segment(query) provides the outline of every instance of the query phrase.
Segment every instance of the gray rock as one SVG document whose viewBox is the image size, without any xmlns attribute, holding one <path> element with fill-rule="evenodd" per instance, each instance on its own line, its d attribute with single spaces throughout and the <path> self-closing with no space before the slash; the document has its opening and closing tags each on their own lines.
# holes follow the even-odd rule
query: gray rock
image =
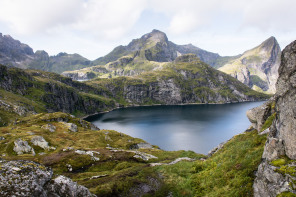
<svg viewBox="0 0 296 197">
<path fill-rule="evenodd" d="M 15 140 L 14 142 L 14 146 L 13 150 L 19 155 L 26 153 L 33 153 L 31 154 L 35 155 L 35 152 L 33 148 L 29 145 L 27 141 L 24 141 L 19 138 L 20 139 Z"/>
<path fill-rule="evenodd" d="M 263 161 L 260 165 L 257 172 L 255 181 L 253 186 L 254 190 L 254 197 L 269 196 L 273 197 L 283 192 L 287 191 L 295 193 L 295 190 L 288 185 L 293 183 L 296 179 L 296 178 L 287 173 L 280 174 L 275 172 L 275 167 L 270 165 L 270 161 L 280 158 L 280 156 L 286 156 L 294 160 L 296 159 L 296 106 L 295 102 L 296 98 L 295 78 L 296 68 L 296 41 L 294 41 L 284 49 L 282 53 L 281 64 L 279 68 L 279 77 L 276 86 L 277 92 L 274 97 L 276 102 L 275 107 L 276 116 L 270 128 L 270 133 L 266 142 L 263 154 Z"/>
<path fill-rule="evenodd" d="M 51 169 L 37 163 L 30 161 L 21 161 L 23 160 L 15 161 L 6 161 L 2 160 L 0 163 L 1 167 L 0 180 L 0 196 L 5 196 L 28 197 L 33 196 L 35 197 L 40 196 L 44 197 L 47 196 L 44 187 L 44 185 L 50 181 L 53 173 Z"/>
<path fill-rule="evenodd" d="M 56 127 L 52 124 L 48 123 L 48 124 L 42 126 L 41 128 L 47 130 L 49 130 L 51 132 L 55 132 L 56 131 Z"/>
<path fill-rule="evenodd" d="M 48 196 L 54 196 L 58 197 L 58 196 L 77 197 L 93 197 L 96 195 L 91 194 L 87 188 L 83 186 L 79 185 L 75 182 L 74 182 L 70 179 L 64 176 L 59 176 L 53 180 L 53 183 L 47 185 L 46 187 L 48 194 Z"/>
<path fill-rule="evenodd" d="M 259 197 L 275 197 L 279 194 L 286 191 L 290 191 L 289 180 L 288 178 L 283 176 L 282 174 L 275 172 L 276 167 L 273 166 L 269 164 L 265 161 L 266 162 L 261 163 L 259 167 L 258 166 L 258 171 L 256 175 L 257 177 L 255 180 L 253 188 L 254 190 L 254 196 Z"/>
<path fill-rule="evenodd" d="M 76 124 L 72 123 L 64 123 L 68 129 L 69 131 L 73 132 L 77 132 L 78 130 L 78 128 Z"/>
<path fill-rule="evenodd" d="M 0 136 L 0 140 L 4 140 L 6 139 L 2 136 Z"/>
<path fill-rule="evenodd" d="M 63 176 L 58 176 L 56 179 L 52 180 L 53 173 L 52 169 L 48 168 L 43 165 L 30 161 L 24 161 L 20 160 L 12 161 L 0 160 L 1 171 L 0 176 L 0 196 L 28 197 L 60 197 L 64 196 L 71 197 L 94 197 L 95 195 L 91 194 L 88 189 L 83 186 L 79 185 L 75 182 L 68 178 Z"/>
<path fill-rule="evenodd" d="M 270 100 L 266 102 L 260 106 L 254 108 L 247 111 L 246 114 L 249 120 L 252 124 L 253 128 L 260 132 L 262 127 L 264 124 L 266 120 L 272 113 L 271 104 L 273 101 L 273 99 L 270 99 Z"/>
<path fill-rule="evenodd" d="M 36 146 L 38 146 L 46 150 L 50 150 L 51 149 L 55 150 L 55 148 L 53 147 L 48 146 L 48 142 L 41 136 L 35 136 L 31 139 L 31 143 L 35 145 Z"/>
</svg>

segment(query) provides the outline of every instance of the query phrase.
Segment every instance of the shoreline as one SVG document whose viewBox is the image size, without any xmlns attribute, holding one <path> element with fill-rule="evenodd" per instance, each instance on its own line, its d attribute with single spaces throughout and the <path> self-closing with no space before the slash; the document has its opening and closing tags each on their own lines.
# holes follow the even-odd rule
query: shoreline
<svg viewBox="0 0 296 197">
<path fill-rule="evenodd" d="M 110 112 L 115 110 L 118 109 L 130 108 L 135 107 L 143 107 L 160 106 L 175 106 L 192 105 L 214 105 L 231 104 L 240 103 L 253 102 L 268 101 L 268 99 L 264 100 L 260 100 L 254 101 L 250 100 L 240 101 L 227 102 L 223 103 L 190 103 L 172 104 L 160 104 L 142 105 L 130 105 L 121 107 L 117 107 L 106 111 L 99 112 L 92 114 L 81 117 L 80 118 L 84 120 L 93 116 L 95 116 L 99 114 L 102 114 Z"/>
</svg>

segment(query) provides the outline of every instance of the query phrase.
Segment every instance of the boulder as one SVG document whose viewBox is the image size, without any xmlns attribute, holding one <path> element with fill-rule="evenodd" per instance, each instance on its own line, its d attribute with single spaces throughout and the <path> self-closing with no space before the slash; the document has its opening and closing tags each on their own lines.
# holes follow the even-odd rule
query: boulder
<svg viewBox="0 0 296 197">
<path fill-rule="evenodd" d="M 26 153 L 33 153 L 31 154 L 35 155 L 35 152 L 33 148 L 29 145 L 27 141 L 23 141 L 23 140 L 19 138 L 20 139 L 15 140 L 14 142 L 14 146 L 13 150 L 19 155 Z"/>
<path fill-rule="evenodd" d="M 56 127 L 52 124 L 48 123 L 48 124 L 42 126 L 41 128 L 47 130 L 51 132 L 55 132 L 56 131 Z"/>
<path fill-rule="evenodd" d="M 47 185 L 46 187 L 47 193 L 48 191 L 48 196 L 58 196 L 77 197 L 93 197 L 96 195 L 91 194 L 87 188 L 83 186 L 79 185 L 75 182 L 74 182 L 69 178 L 61 175 L 54 179 L 52 183 Z"/>
<path fill-rule="evenodd" d="M 56 148 L 52 147 L 49 146 L 47 141 L 41 136 L 36 136 L 31 139 L 31 143 L 35 145 L 36 146 L 38 146 L 46 150 L 54 149 Z"/>
<path fill-rule="evenodd" d="M 72 123 L 64 123 L 66 127 L 67 127 L 70 132 L 77 132 L 78 130 L 78 128 L 76 124 Z"/>
<path fill-rule="evenodd" d="M 13 161 L 0 160 L 1 171 L 0 176 L 0 196 L 28 197 L 57 197 L 61 196 L 74 197 L 94 197 L 95 195 L 91 194 L 87 188 L 78 184 L 70 179 L 64 176 L 59 176 L 52 181 L 53 173 L 52 169 L 38 163 L 30 161 L 17 160 Z"/>
</svg>

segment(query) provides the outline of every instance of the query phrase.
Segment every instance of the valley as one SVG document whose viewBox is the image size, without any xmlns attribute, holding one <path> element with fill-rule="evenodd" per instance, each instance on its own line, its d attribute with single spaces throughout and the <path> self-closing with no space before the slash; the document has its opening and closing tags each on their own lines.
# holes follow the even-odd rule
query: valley
<svg viewBox="0 0 296 197">
<path fill-rule="evenodd" d="M 44 51 L 37 51 L 7 35 L 0 37 L 0 196 L 93 196 L 275 196 L 295 196 L 295 152 L 293 143 L 295 126 L 295 41 L 286 47 L 282 53 L 275 38 L 271 37 L 258 46 L 240 55 L 223 57 L 216 53 L 209 52 L 192 45 L 178 45 L 168 40 L 166 34 L 158 30 L 154 30 L 140 38 L 132 40 L 128 45 L 117 47 L 107 55 L 91 61 L 77 54 L 60 53 L 55 56 L 50 56 Z M 81 118 L 88 116 L 117 109 L 124 111 L 127 107 L 154 105 L 162 111 L 171 105 L 177 107 L 188 107 L 196 113 L 185 112 L 191 118 L 199 115 L 193 104 L 201 104 L 209 110 L 214 104 L 231 105 L 248 105 L 247 101 L 267 101 L 262 105 L 247 111 L 247 115 L 251 125 L 245 122 L 244 126 L 239 125 L 239 131 L 226 135 L 227 131 L 221 131 L 218 144 L 224 142 L 210 152 L 187 149 L 162 150 L 162 147 L 128 135 L 113 127 L 103 128 L 103 124 L 94 124 Z M 222 120 L 214 129 L 218 131 L 220 127 L 230 131 L 230 127 L 224 126 L 239 122 L 238 112 L 234 112 L 232 118 Z M 232 111 L 230 107 L 214 113 L 218 119 Z M 168 131 L 178 129 L 174 124 L 178 120 L 172 119 L 167 123 L 175 129 L 161 128 Z M 179 127 L 179 136 L 188 122 Z M 141 117 L 133 111 L 133 120 Z M 153 112 L 149 118 L 158 118 Z M 127 117 L 123 113 L 118 119 Z M 171 115 L 179 120 L 178 115 Z M 194 134 L 188 134 L 193 139 Z"/>
</svg>

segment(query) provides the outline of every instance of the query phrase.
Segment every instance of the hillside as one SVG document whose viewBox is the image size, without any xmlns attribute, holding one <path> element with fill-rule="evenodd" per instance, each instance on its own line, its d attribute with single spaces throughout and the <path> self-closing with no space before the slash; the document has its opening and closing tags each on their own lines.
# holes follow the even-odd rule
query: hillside
<svg viewBox="0 0 296 197">
<path fill-rule="evenodd" d="M 209 66 L 201 61 L 194 54 L 188 54 L 178 57 L 173 63 L 167 63 L 160 71 L 147 72 L 131 77 L 120 77 L 109 79 L 100 79 L 100 78 L 86 82 L 89 86 L 104 88 L 106 92 L 113 96 L 117 102 L 134 105 L 135 104 L 141 105 L 146 104 L 175 104 L 198 103 L 222 103 L 233 102 L 252 101 L 266 99 L 269 97 L 268 96 L 252 90 L 235 79 Z"/>
<path fill-rule="evenodd" d="M 61 73 L 64 71 L 73 70 L 84 68 L 92 65 L 92 62 L 81 56 L 77 54 L 73 54 L 61 53 L 55 56 L 49 56 L 47 52 L 39 50 L 34 53 L 33 49 L 27 45 L 22 43 L 19 41 L 14 39 L 8 35 L 3 36 L 0 32 L 0 64 L 5 65 L 10 67 L 14 67 L 26 69 L 37 69 L 50 72 Z"/>
<path fill-rule="evenodd" d="M 226 64 L 219 68 L 219 70 L 231 75 L 239 80 L 253 89 L 258 91 L 262 91 L 270 93 L 276 93 L 275 84 L 278 77 L 278 70 L 280 62 L 281 51 L 278 43 L 274 37 L 271 37 L 265 41 L 258 46 L 252 49 L 245 52 L 240 56 L 238 58 L 230 60 Z"/>
<path fill-rule="evenodd" d="M 108 99 L 104 91 L 98 88 L 94 88 L 78 82 L 73 81 L 69 78 L 64 77 L 57 74 L 42 71 L 30 70 L 24 70 L 16 68 L 7 68 L 6 66 L 0 65 L 0 125 L 2 125 L 18 117 L 31 114 L 43 112 L 50 112 L 61 111 L 71 113 L 79 116 L 83 116 L 115 108 L 115 103 L 112 99 Z"/>
</svg>

